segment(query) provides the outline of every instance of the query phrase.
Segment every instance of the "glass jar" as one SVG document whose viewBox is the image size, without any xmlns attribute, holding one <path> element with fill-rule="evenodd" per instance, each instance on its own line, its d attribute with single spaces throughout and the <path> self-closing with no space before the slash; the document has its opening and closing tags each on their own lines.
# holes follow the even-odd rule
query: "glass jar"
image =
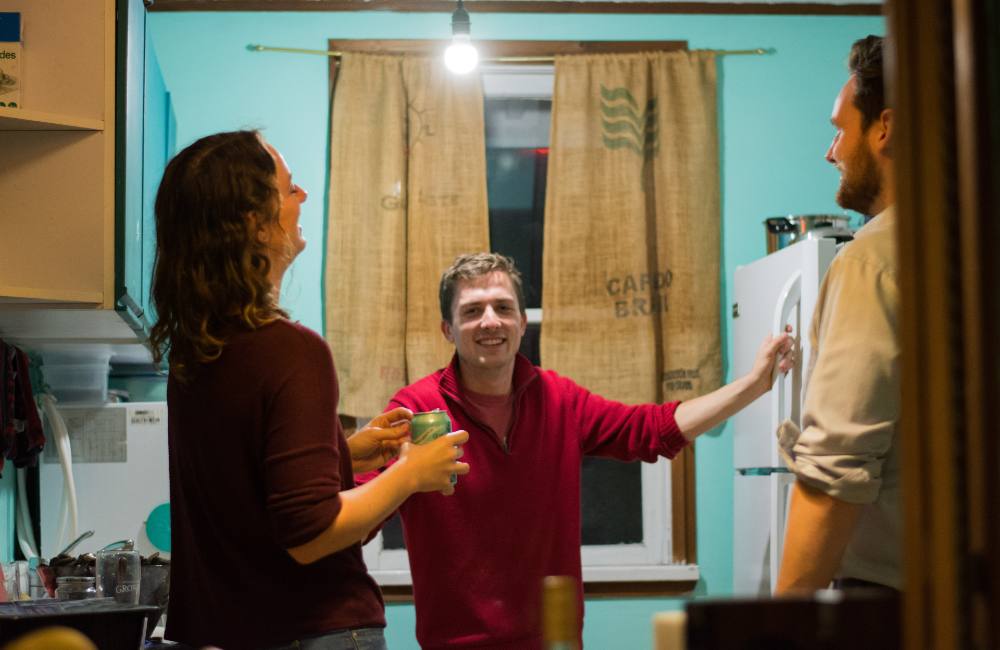
<svg viewBox="0 0 1000 650">
<path fill-rule="evenodd" d="M 141 561 L 139 553 L 133 549 L 133 544 L 132 540 L 126 540 L 122 549 L 112 549 L 106 548 L 99 551 L 96 556 L 96 577 L 97 593 L 99 597 L 112 597 L 118 602 L 126 604 L 138 604 L 140 595 L 141 571 Z"/>
<path fill-rule="evenodd" d="M 66 576 L 57 578 L 57 586 L 55 593 L 57 599 L 66 600 L 78 600 L 97 597 L 97 592 L 94 577 L 80 576 Z"/>
</svg>

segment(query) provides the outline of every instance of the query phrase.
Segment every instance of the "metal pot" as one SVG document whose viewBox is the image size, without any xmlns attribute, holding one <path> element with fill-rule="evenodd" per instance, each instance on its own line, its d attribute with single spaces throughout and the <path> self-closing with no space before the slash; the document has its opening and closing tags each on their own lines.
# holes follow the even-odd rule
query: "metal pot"
<svg viewBox="0 0 1000 650">
<path fill-rule="evenodd" d="M 798 241 L 816 238 L 833 238 L 839 243 L 853 239 L 853 231 L 849 228 L 850 218 L 842 215 L 788 215 L 790 216 L 771 217 L 764 220 L 767 239 L 767 254 L 772 253 Z"/>
</svg>

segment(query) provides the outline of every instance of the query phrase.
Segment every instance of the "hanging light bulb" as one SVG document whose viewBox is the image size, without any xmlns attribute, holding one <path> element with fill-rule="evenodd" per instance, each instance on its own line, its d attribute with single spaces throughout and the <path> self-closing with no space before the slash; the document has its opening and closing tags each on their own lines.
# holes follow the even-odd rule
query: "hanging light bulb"
<svg viewBox="0 0 1000 650">
<path fill-rule="evenodd" d="M 470 21 L 468 13 L 464 8 L 462 0 L 458 0 L 458 5 L 452 16 L 452 29 L 453 37 L 452 42 L 446 50 L 444 56 L 446 67 L 456 74 L 465 74 L 473 70 L 478 62 L 478 53 L 475 47 L 471 44 L 470 33 Z"/>
</svg>

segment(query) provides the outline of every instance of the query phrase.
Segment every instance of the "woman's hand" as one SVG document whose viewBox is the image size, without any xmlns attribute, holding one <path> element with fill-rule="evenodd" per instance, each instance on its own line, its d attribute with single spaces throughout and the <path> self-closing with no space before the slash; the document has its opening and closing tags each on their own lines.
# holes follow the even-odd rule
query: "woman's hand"
<svg viewBox="0 0 1000 650">
<path fill-rule="evenodd" d="M 413 492 L 426 492 L 439 491 L 446 496 L 454 493 L 455 487 L 451 480 L 451 475 L 461 475 L 469 473 L 469 465 L 458 461 L 463 455 L 462 446 L 469 440 L 469 434 L 465 431 L 461 430 L 445 434 L 420 446 L 408 442 L 403 444 L 399 462 L 393 468 L 404 466 L 405 471 L 409 472 Z"/>
<path fill-rule="evenodd" d="M 413 416 L 412 410 L 402 407 L 398 407 L 374 418 L 363 428 L 346 439 L 351 453 L 352 469 L 356 474 L 381 468 L 399 455 L 401 446 L 408 440 L 410 428 L 409 424 Z"/>
<path fill-rule="evenodd" d="M 791 326 L 786 326 L 786 332 L 777 337 L 769 336 L 765 339 L 759 348 L 753 367 L 748 375 L 756 395 L 762 395 L 770 390 L 778 373 L 785 374 L 795 366 L 796 360 L 796 350 L 795 339 L 790 336 Z"/>
</svg>

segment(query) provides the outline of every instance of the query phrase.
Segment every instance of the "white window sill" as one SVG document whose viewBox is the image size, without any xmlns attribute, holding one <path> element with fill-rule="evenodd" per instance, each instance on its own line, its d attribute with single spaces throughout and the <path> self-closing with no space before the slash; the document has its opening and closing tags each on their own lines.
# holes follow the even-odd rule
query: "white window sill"
<svg viewBox="0 0 1000 650">
<path fill-rule="evenodd" d="M 616 567 L 607 566 L 603 567 L 583 567 L 583 574 L 584 582 L 665 582 L 676 581 L 680 582 L 697 581 L 701 575 L 697 564 L 692 565 L 659 565 Z"/>
<path fill-rule="evenodd" d="M 650 565 L 648 566 L 613 567 L 584 567 L 583 572 L 584 582 L 686 582 L 697 581 L 700 576 L 699 565 Z M 408 570 L 377 570 L 369 572 L 380 585 L 389 586 L 411 586 L 411 577 Z"/>
</svg>

